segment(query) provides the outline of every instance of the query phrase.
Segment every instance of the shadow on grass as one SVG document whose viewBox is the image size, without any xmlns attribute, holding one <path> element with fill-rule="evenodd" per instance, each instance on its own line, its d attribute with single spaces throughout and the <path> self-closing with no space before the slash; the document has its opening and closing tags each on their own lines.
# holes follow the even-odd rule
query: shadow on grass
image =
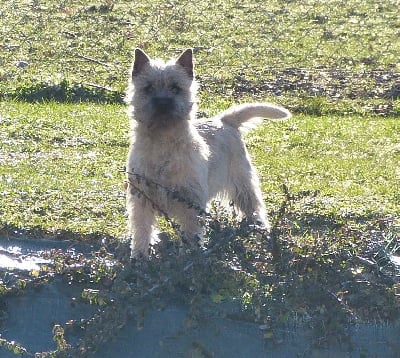
<svg viewBox="0 0 400 358">
<path fill-rule="evenodd" d="M 102 239 L 112 242 L 116 242 L 122 240 L 119 238 L 113 237 L 100 232 L 84 233 L 58 229 L 52 230 L 52 231 L 43 229 L 42 227 L 21 228 L 13 225 L 7 224 L 2 225 L 4 226 L 0 226 L 0 238 L 6 238 L 11 240 L 16 239 L 39 239 L 61 241 L 65 241 L 91 243 L 100 243 Z"/>
<path fill-rule="evenodd" d="M 0 98 L 9 99 L 14 99 L 29 102 L 45 102 L 52 101 L 64 103 L 79 103 L 83 102 L 106 103 L 118 103 L 122 105 L 124 94 L 118 91 L 105 87 L 93 84 L 70 83 L 68 80 L 64 79 L 58 82 L 49 81 L 45 82 L 39 82 L 25 85 L 15 88 L 14 90 L 7 93 L 0 93 Z"/>
<path fill-rule="evenodd" d="M 168 307 L 185 307 L 178 313 L 185 316 L 183 323 L 186 336 L 196 333 L 201 336 L 201 327 L 207 328 L 211 316 L 220 323 L 227 319 L 242 326 L 250 324 L 259 334 L 263 349 L 275 349 L 288 339 L 288 333 L 298 328 L 307 333 L 301 349 L 305 350 L 317 347 L 340 347 L 340 351 L 348 352 L 355 348 L 352 326 L 374 321 L 376 325 L 398 320 L 400 309 L 398 294 L 399 286 L 399 267 L 392 263 L 389 256 L 399 249 L 390 237 L 398 237 L 399 228 L 391 217 L 364 217 L 336 220 L 331 217 L 312 215 L 286 210 L 280 214 L 274 225 L 272 239 L 265 231 L 218 210 L 204 221 L 207 232 L 204 249 L 193 250 L 175 241 L 166 233 L 160 234 L 160 241 L 152 247 L 150 258 L 130 260 L 128 244 L 118 243 L 113 237 L 106 241 L 101 233 L 85 236 L 69 232 L 48 233 L 35 229 L 28 231 L 10 227 L 3 228 L 0 234 L 18 237 L 89 241 L 102 240 L 101 245 L 90 255 L 48 249 L 39 253 L 51 261 L 44 270 L 40 269 L 34 276 L 26 275 L 2 284 L 2 295 L 13 296 L 33 286 L 47 285 L 56 277 L 67 285 L 76 284 L 80 287 L 82 300 L 98 307 L 96 313 L 89 319 L 82 321 L 77 320 L 54 334 L 58 340 L 57 354 L 68 356 L 86 356 L 109 343 L 122 328 L 134 325 L 137 335 L 148 316 Z M 80 340 L 69 338 L 76 329 L 80 330 Z M 273 255 L 274 239 L 279 245 L 279 255 Z"/>
</svg>

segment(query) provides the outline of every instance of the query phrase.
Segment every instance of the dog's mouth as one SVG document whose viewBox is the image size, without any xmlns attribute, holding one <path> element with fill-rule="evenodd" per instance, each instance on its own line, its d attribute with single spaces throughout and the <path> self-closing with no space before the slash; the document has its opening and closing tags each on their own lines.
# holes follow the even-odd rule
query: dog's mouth
<svg viewBox="0 0 400 358">
<path fill-rule="evenodd" d="M 153 115 L 151 116 L 147 122 L 147 127 L 152 130 L 157 128 L 163 128 L 172 127 L 178 123 L 181 123 L 184 119 L 184 118 L 172 112 L 167 112 L 155 111 Z"/>
</svg>

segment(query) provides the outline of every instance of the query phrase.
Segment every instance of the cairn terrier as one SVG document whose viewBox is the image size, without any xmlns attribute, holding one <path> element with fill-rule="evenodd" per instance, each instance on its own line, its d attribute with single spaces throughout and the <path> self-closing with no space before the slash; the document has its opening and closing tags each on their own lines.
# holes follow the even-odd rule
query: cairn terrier
<svg viewBox="0 0 400 358">
<path fill-rule="evenodd" d="M 269 230 L 269 224 L 257 174 L 251 162 L 240 132 L 244 128 L 254 126 L 260 118 L 285 119 L 290 117 L 289 110 L 266 103 L 254 103 L 235 106 L 208 120 L 196 120 L 196 101 L 197 83 L 194 78 L 193 54 L 191 48 L 184 51 L 177 59 L 166 62 L 150 59 L 141 49 L 136 49 L 126 100 L 129 105 L 128 111 L 131 121 L 131 144 L 126 166 L 127 172 L 127 202 L 128 226 L 131 237 L 131 256 L 148 255 L 149 245 L 155 237 L 154 228 L 156 214 L 163 214 L 175 219 L 180 226 L 185 239 L 192 241 L 203 232 L 198 219 L 199 212 L 206 210 L 207 204 L 210 200 L 217 197 L 222 200 L 229 199 L 242 215 Z"/>
</svg>

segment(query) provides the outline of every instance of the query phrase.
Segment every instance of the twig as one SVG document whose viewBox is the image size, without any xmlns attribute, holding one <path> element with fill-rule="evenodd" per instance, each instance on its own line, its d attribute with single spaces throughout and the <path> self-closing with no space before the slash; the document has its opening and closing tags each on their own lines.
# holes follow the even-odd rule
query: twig
<svg viewBox="0 0 400 358">
<path fill-rule="evenodd" d="M 362 257 L 358 255 L 353 258 L 359 263 L 375 271 L 379 271 L 380 269 L 379 265 L 377 263 L 370 260 L 366 258 Z"/>
<path fill-rule="evenodd" d="M 113 66 L 109 64 L 93 58 L 80 54 L 77 54 L 76 56 L 90 62 L 93 62 L 107 67 L 111 67 Z"/>
<path fill-rule="evenodd" d="M 353 257 L 353 258 L 357 263 L 362 265 L 368 268 L 375 273 L 379 275 L 384 279 L 389 281 L 392 284 L 398 283 L 400 281 L 397 278 L 392 276 L 384 271 L 378 264 L 371 260 L 358 255 Z"/>
<path fill-rule="evenodd" d="M 135 184 L 131 178 L 127 179 L 128 190 L 131 190 L 131 193 L 134 194 L 138 195 L 139 197 L 142 196 L 151 204 L 154 210 L 155 210 L 167 220 L 167 221 L 172 223 L 172 219 L 171 219 L 166 211 L 165 211 L 153 200 L 137 185 L 135 185 Z M 133 175 L 136 177 L 138 175 L 131 173 L 128 174 Z M 138 183 L 139 184 L 140 184 L 140 180 L 137 179 Z"/>
<path fill-rule="evenodd" d="M 186 204 L 189 209 L 197 210 L 199 216 L 207 215 L 203 208 L 202 208 L 192 200 L 182 196 L 179 192 L 180 191 L 172 190 L 158 183 L 139 174 L 129 171 L 125 172 L 130 176 L 127 181 L 128 185 L 131 185 L 133 189 L 143 196 L 152 204 L 154 209 L 158 211 L 162 215 L 169 221 L 170 221 L 168 214 L 160 208 L 158 204 L 153 201 L 139 186 L 141 182 L 144 182 L 147 187 L 153 187 L 158 190 L 160 189 L 166 193 L 168 197 L 179 202 Z M 134 177 L 136 180 L 138 184 L 134 183 L 131 177 Z"/>
</svg>

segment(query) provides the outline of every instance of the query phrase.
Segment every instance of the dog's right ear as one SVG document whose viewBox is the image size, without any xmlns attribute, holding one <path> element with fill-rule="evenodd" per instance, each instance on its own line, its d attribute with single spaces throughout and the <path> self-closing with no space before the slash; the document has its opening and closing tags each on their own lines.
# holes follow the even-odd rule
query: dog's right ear
<svg viewBox="0 0 400 358">
<path fill-rule="evenodd" d="M 142 70 L 150 61 L 150 59 L 148 55 L 142 50 L 136 47 L 135 52 L 135 56 L 132 71 L 132 77 L 133 77 L 139 74 Z"/>
<path fill-rule="evenodd" d="M 189 48 L 182 53 L 176 61 L 176 64 L 178 64 L 184 68 L 186 72 L 190 79 L 194 79 L 194 73 L 193 54 L 193 49 Z"/>
</svg>

